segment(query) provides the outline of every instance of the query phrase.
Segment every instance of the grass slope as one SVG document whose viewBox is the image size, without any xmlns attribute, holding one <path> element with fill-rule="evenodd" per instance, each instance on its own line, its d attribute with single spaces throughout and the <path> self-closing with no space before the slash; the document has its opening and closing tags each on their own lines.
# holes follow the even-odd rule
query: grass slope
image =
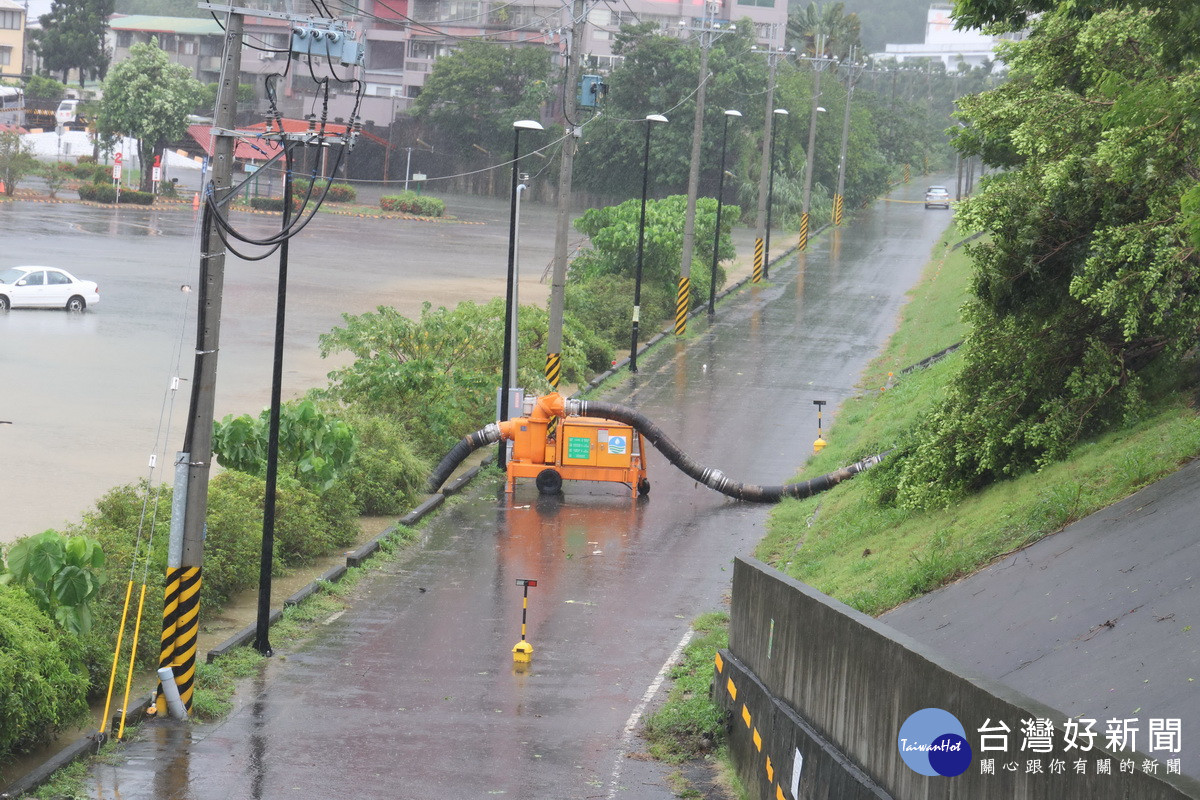
<svg viewBox="0 0 1200 800">
<path fill-rule="evenodd" d="M 774 510 L 756 555 L 771 565 L 867 613 L 877 614 L 966 574 L 1131 494 L 1200 454 L 1200 428 L 1193 402 L 1195 375 L 1180 380 L 1178 390 L 1149 402 L 1142 415 L 1122 428 L 1079 444 L 1068 460 L 990 487 L 940 512 L 913 512 L 880 502 L 880 473 L 868 472 L 813 499 L 784 501 Z M 967 295 L 971 267 L 964 253 L 950 247 L 962 234 L 951 232 L 935 249 L 929 265 L 904 310 L 900 327 L 882 355 L 865 370 L 862 394 L 844 403 L 828 436 L 829 446 L 806 465 L 801 477 L 810 477 L 891 447 L 902 432 L 919 429 L 923 415 L 936 404 L 962 362 L 955 353 L 928 368 L 902 375 L 900 370 L 962 339 L 967 334 L 957 312 Z M 893 387 L 884 392 L 889 372 L 895 373 Z"/>
</svg>

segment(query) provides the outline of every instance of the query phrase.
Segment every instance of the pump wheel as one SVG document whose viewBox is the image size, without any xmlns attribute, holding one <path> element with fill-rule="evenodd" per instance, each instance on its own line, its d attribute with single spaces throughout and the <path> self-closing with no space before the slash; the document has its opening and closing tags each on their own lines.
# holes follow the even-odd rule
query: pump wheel
<svg viewBox="0 0 1200 800">
<path fill-rule="evenodd" d="M 648 496 L 650 489 L 650 482 L 645 478 L 638 480 L 637 489 L 638 496 Z"/>
<path fill-rule="evenodd" d="M 540 493 L 548 495 L 557 494 L 561 493 L 562 483 L 562 477 L 556 470 L 548 468 L 543 470 L 536 476 L 535 481 L 536 486 Z"/>
</svg>

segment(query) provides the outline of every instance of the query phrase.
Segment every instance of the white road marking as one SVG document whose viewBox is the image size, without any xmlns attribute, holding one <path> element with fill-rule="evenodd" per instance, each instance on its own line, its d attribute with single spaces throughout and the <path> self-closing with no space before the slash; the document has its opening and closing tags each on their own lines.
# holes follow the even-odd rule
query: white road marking
<svg viewBox="0 0 1200 800">
<path fill-rule="evenodd" d="M 666 678 L 668 673 L 681 656 L 683 650 L 693 637 L 694 632 L 690 627 L 663 665 L 629 718 L 624 728 L 610 782 L 610 787 L 607 797 L 612 800 L 618 791 L 623 764 L 632 749 L 634 734 L 641 717 Z"/>
</svg>

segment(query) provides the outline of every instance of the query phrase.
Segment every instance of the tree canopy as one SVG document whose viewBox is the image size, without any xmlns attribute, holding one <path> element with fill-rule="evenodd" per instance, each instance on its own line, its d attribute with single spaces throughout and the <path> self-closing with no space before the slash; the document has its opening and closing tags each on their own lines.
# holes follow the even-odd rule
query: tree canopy
<svg viewBox="0 0 1200 800">
<path fill-rule="evenodd" d="M 50 12 L 39 17 L 40 29 L 31 30 L 32 48 L 42 59 L 43 68 L 51 73 L 61 74 L 63 83 L 67 83 L 70 70 L 78 70 L 81 86 L 86 76 L 96 79 L 105 77 L 111 57 L 105 45 L 105 35 L 108 28 L 108 20 L 114 9 L 114 0 L 54 0 Z"/>
<path fill-rule="evenodd" d="M 540 120 L 542 107 L 549 97 L 550 55 L 546 49 L 538 47 L 513 47 L 491 42 L 467 41 L 452 53 L 437 60 L 412 108 L 412 113 L 440 130 L 448 151 L 466 153 L 479 149 L 493 154 L 493 161 L 502 160 L 497 156 L 510 152 L 513 136 L 512 122 L 522 119 Z"/>
<path fill-rule="evenodd" d="M 159 143 L 183 138 L 187 128 L 187 115 L 193 111 L 202 96 L 203 88 L 186 66 L 172 63 L 166 53 L 158 47 L 156 38 L 150 42 L 131 46 L 129 57 L 114 66 L 105 80 L 103 98 L 100 104 L 96 127 L 99 135 L 106 138 L 120 134 L 138 139 L 139 161 L 143 165 L 141 187 L 144 192 L 150 190 L 152 174 L 148 166 Z"/>
<path fill-rule="evenodd" d="M 969 247 L 976 268 L 972 296 L 964 311 L 973 328 L 966 345 L 963 368 L 942 405 L 909 448 L 900 485 L 901 496 L 916 505 L 945 503 L 960 491 L 1061 458 L 1079 439 L 1140 412 L 1147 398 L 1180 374 L 1180 359 L 1196 344 L 1200 321 L 1200 166 L 1200 123 L 1195 114 L 1200 68 L 1180 32 L 1191 11 L 1171 5 L 1153 9 L 1137 2 L 1082 5 L 959 0 L 973 20 L 1018 22 L 1040 9 L 1027 40 L 1007 45 L 1000 56 L 1010 65 L 1010 81 L 993 90 L 961 100 L 961 117 L 969 126 L 957 131 L 956 145 L 965 155 L 977 154 L 997 170 L 957 213 L 964 227 L 990 234 Z"/>
</svg>

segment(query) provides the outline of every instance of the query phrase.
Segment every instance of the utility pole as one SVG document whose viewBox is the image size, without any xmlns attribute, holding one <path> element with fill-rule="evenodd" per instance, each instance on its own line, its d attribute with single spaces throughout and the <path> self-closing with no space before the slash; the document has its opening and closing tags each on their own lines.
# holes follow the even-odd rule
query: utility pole
<svg viewBox="0 0 1200 800">
<path fill-rule="evenodd" d="M 770 276 L 768 266 L 765 262 L 765 237 L 769 188 L 772 167 L 771 148 L 773 124 L 775 113 L 773 98 L 775 86 L 778 57 L 783 53 L 782 49 L 769 48 L 765 51 L 768 63 L 768 76 L 765 117 L 761 159 L 752 280 L 755 284 Z"/>
<path fill-rule="evenodd" d="M 684 28 L 699 33 L 700 43 L 700 60 L 689 174 L 687 201 L 683 236 L 680 275 L 677 291 L 675 334 L 682 336 L 685 332 L 690 303 L 690 278 L 694 248 L 696 203 L 698 193 L 703 130 L 708 74 L 708 57 L 711 46 L 718 34 L 719 24 L 715 22 L 716 3 L 710 1 L 705 4 L 705 16 L 699 28 Z"/>
<path fill-rule="evenodd" d="M 835 226 L 840 226 L 842 222 L 844 205 L 844 197 L 847 154 L 851 112 L 851 102 L 857 75 L 862 68 L 854 62 L 854 48 L 851 47 L 847 76 L 847 84 L 839 162 L 838 181 L 834 200 L 833 221 Z"/>
<path fill-rule="evenodd" d="M 212 457 L 212 440 L 218 353 L 226 250 L 213 219 L 215 207 L 223 202 L 231 190 L 237 85 L 240 69 L 244 18 L 240 10 L 226 9 L 225 48 L 214 113 L 212 176 L 209 201 L 205 205 L 200 266 L 197 330 L 190 413 L 183 447 L 177 461 L 181 474 L 186 466 L 185 506 L 182 511 L 182 530 L 177 538 L 174 518 L 168 558 L 164 604 L 164 623 L 159 667 L 171 667 L 181 700 L 190 711 L 194 684 L 207 497 Z"/>
<path fill-rule="evenodd" d="M 802 252 L 807 249 L 810 221 L 810 208 L 812 177 L 814 166 L 814 154 L 817 118 L 818 111 L 825 111 L 819 106 L 820 90 L 820 78 L 822 70 L 828 62 L 824 57 L 824 34 L 818 34 L 814 43 L 816 50 L 812 59 L 813 71 L 813 85 L 806 159 L 805 179 L 802 197 L 802 208 L 799 239 L 797 249 Z"/>
<path fill-rule="evenodd" d="M 555 232 L 555 251 L 550 298 L 545 376 L 553 389 L 557 390 L 561 377 L 561 360 L 565 287 L 568 262 L 568 240 L 572 192 L 573 160 L 580 133 L 576 125 L 579 69 L 585 25 L 585 0 L 573 0 L 563 106 L 564 126 L 568 134 L 563 142 L 558 189 L 558 202 Z"/>
</svg>

